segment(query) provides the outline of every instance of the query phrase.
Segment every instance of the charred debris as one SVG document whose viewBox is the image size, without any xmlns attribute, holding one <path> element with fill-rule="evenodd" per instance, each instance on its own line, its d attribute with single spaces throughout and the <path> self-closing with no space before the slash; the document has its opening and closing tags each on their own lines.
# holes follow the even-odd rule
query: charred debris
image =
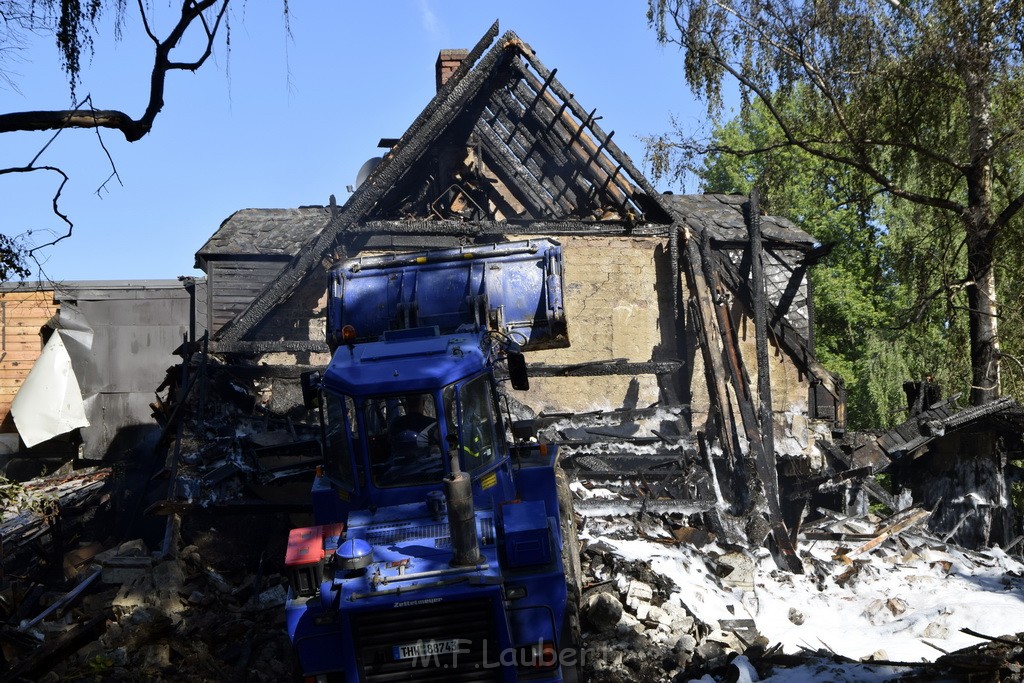
<svg viewBox="0 0 1024 683">
<path fill-rule="evenodd" d="M 751 292 L 740 294 L 722 284 L 723 265 L 703 240 L 686 243 L 695 325 L 701 341 L 714 418 L 696 434 L 688 430 L 689 412 L 683 404 L 566 414 L 537 414 L 508 396 L 514 435 L 559 444 L 578 495 L 576 514 L 584 535 L 583 631 L 591 656 L 583 672 L 592 681 L 757 677 L 808 661 L 842 666 L 844 658 L 826 651 L 785 654 L 762 636 L 748 618 L 703 623 L 673 589 L 672 582 L 642 561 L 622 559 L 601 542 L 589 543 L 585 531 L 607 519 L 627 520 L 624 533 L 662 545 L 727 548 L 703 556 L 708 571 L 726 591 L 749 580 L 750 557 L 770 552 L 780 570 L 815 575 L 825 591 L 852 581 L 863 557 L 940 547 L 967 554 L 995 546 L 1020 554 L 1019 519 L 1009 500 L 1024 423 L 1024 412 L 1012 398 L 965 409 L 924 383 L 907 384 L 909 420 L 882 434 L 844 432 L 841 401 L 833 404 L 838 418 L 828 440 L 820 439 L 820 468 L 777 457 L 774 440 L 792 438 L 758 408 L 770 403 L 770 386 L 750 384 L 751 368 L 732 343 L 736 334 L 720 311 L 734 295 L 757 301 L 756 239 L 746 248 Z M 288 527 L 307 512 L 306 492 L 320 455 L 315 424 L 303 408 L 297 379 L 304 366 L 268 368 L 209 350 L 207 339 L 186 342 L 152 406 L 164 432 L 159 453 L 148 463 L 80 471 L 34 480 L 4 493 L 10 502 L 3 521 L 2 649 L 6 668 L 2 680 L 286 680 L 290 674 L 289 647 L 282 622 L 287 583 L 282 563 Z M 1024 637 L 978 632 L 979 645 L 969 651 L 945 654 L 932 664 L 875 661 L 899 667 L 910 680 L 982 676 L 984 680 L 1017 680 L 1024 665 Z M 820 539 L 844 542 L 848 551 L 826 567 L 801 550 L 801 543 Z M 538 374 L 607 373 L 608 367 L 540 367 Z M 753 318 L 759 338 L 776 333 L 769 314 Z M 592 490 L 613 490 L 614 499 L 587 495 Z"/>
<path fill-rule="evenodd" d="M 32 480 L 4 491 L 0 607 L 3 680 L 288 680 L 291 670 L 282 609 L 288 586 L 283 564 L 287 530 L 309 518 L 308 490 L 320 455 L 318 426 L 303 406 L 298 376 L 318 367 L 327 345 L 322 338 L 278 339 L 277 329 L 312 329 L 309 313 L 323 293 L 322 264 L 340 255 L 502 241 L 510 234 L 621 240 L 655 238 L 668 266 L 654 278 L 669 314 L 656 323 L 675 346 L 645 360 L 608 358 L 532 363 L 532 378 L 614 379 L 626 388 L 619 409 L 539 412 L 506 395 L 510 437 L 556 443 L 577 495 L 576 513 L 583 540 L 585 645 L 593 654 L 583 671 L 591 681 L 688 680 L 706 674 L 737 680 L 812 658 L 835 660 L 833 653 L 783 654 L 746 619 L 704 621 L 663 575 L 642 559 L 625 559 L 595 539 L 600 531 L 690 550 L 723 592 L 746 584 L 754 557 L 769 557 L 779 572 L 803 576 L 827 590 L 855 581 L 859 559 L 887 553 L 904 558 L 925 547 L 972 558 L 996 546 L 1008 553 L 1022 553 L 1020 516 L 1011 503 L 1024 431 L 1024 410 L 1010 397 L 979 407 L 963 407 L 925 383 L 908 383 L 908 420 L 884 434 L 847 432 L 844 387 L 814 357 L 806 271 L 829 250 L 762 216 L 757 197 L 659 196 L 588 112 L 516 35 L 508 32 L 492 49 L 497 24 L 473 50 L 441 54 L 437 95 L 401 139 L 381 141 L 388 153 L 345 205 L 235 214 L 200 251 L 196 258 L 210 276 L 205 285 L 184 284 L 205 309 L 207 325 L 193 325 L 151 406 L 161 429 L 160 447 L 149 457 Z M 975 651 L 903 668 L 912 677 L 985 675 L 992 681 L 1020 675 L 1022 638 L 990 632 Z M 790 357 L 807 389 L 797 407 L 773 412 L 772 355 Z M 847 550 L 826 562 L 808 555 L 807 541 L 840 541 Z M 658 402 L 640 403 L 643 382 L 657 390 Z M 241 255 L 239 247 L 262 239 L 277 241 Z M 707 389 L 698 412 L 696 385 Z M 287 351 L 290 363 L 266 360 Z"/>
<path fill-rule="evenodd" d="M 291 652 L 282 622 L 287 580 L 282 563 L 289 521 L 307 513 L 303 501 L 318 454 L 314 430 L 302 415 L 289 378 L 263 376 L 186 349 L 172 403 L 156 402 L 167 432 L 161 456 L 146 466 L 151 500 L 138 500 L 117 482 L 136 475 L 103 468 L 34 480 L 5 494 L 11 502 L 0 525 L 4 550 L 2 651 L 7 665 L 2 680 L 288 680 Z M 778 521 L 767 504 L 751 502 L 745 515 L 728 497 L 747 483 L 724 465 L 723 448 L 703 433 L 692 437 L 678 430 L 683 409 L 658 407 L 586 414 L 533 416 L 531 432 L 562 445 L 577 495 L 576 512 L 583 536 L 585 680 L 614 682 L 630 680 L 756 679 L 811 661 L 822 667 L 850 665 L 851 661 L 826 650 L 787 654 L 760 634 L 750 618 L 703 621 L 671 580 L 643 560 L 625 559 L 595 536 L 606 534 L 689 550 L 723 592 L 751 586 L 753 562 L 769 552 L 749 537 L 755 527 L 783 570 L 802 570 L 825 591 L 849 590 L 869 558 L 942 552 L 985 564 L 989 544 L 1019 553 L 1018 537 L 1007 539 L 1014 510 L 985 502 L 975 484 L 987 481 L 1020 431 L 1021 410 L 1011 399 L 983 407 L 960 409 L 950 400 L 939 401 L 894 430 L 879 435 L 847 434 L 830 449 L 833 472 L 811 477 L 783 474 L 779 479 Z M 1024 664 L 1024 635 L 1001 634 L 995 622 L 972 649 L 944 654 L 931 664 L 873 659 L 913 680 L 1018 680 Z M 839 541 L 846 551 L 825 563 L 806 551 L 807 541 Z M 991 440 L 993 461 L 977 463 L 971 458 L 982 434 Z M 902 488 L 895 494 L 875 481 L 874 472 L 887 472 Z M 777 533 L 789 534 L 791 555 L 772 544 Z M 974 496 L 954 494 L 969 475 Z M 899 610 L 899 600 L 878 609 Z M 135 531 L 146 538 L 121 538 Z M 124 527 L 125 516 L 139 523 Z"/>
</svg>

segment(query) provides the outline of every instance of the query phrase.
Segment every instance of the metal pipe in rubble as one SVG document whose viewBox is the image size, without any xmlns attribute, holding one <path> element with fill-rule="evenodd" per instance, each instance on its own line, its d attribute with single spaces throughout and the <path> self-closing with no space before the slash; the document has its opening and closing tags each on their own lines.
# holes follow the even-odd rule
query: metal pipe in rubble
<svg viewBox="0 0 1024 683">
<path fill-rule="evenodd" d="M 470 476 L 459 469 L 457 456 L 453 461 L 452 474 L 442 482 L 447 506 L 451 542 L 453 551 L 451 566 L 467 566 L 479 564 L 481 560 L 472 493 L 472 484 Z"/>
</svg>

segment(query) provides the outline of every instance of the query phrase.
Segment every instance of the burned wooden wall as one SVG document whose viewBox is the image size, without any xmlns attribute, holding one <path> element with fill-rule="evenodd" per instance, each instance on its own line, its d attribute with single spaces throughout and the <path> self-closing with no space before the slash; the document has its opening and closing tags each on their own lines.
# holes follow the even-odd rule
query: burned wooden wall
<svg viewBox="0 0 1024 683">
<path fill-rule="evenodd" d="M 206 272 L 208 287 L 205 305 L 207 317 L 200 323 L 214 333 L 243 311 L 270 284 L 277 278 L 308 239 L 326 226 L 329 216 L 328 211 L 321 207 L 305 207 L 294 209 L 247 209 L 238 211 L 228 217 L 197 253 L 195 266 Z"/>
</svg>

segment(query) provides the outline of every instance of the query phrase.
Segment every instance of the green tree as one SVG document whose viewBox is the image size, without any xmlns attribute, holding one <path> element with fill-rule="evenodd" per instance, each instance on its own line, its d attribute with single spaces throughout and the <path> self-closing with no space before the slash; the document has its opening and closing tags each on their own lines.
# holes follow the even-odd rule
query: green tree
<svg viewBox="0 0 1024 683">
<path fill-rule="evenodd" d="M 16 62 L 30 35 L 53 35 L 61 66 L 68 78 L 71 106 L 66 109 L 0 112 L 0 133 L 35 131 L 62 131 L 70 129 L 109 129 L 117 131 L 129 142 L 138 141 L 148 134 L 164 105 L 165 84 L 169 74 L 178 71 L 196 71 L 208 60 L 221 33 L 230 0 L 182 0 L 173 21 L 159 33 L 147 10 L 147 3 L 137 0 L 137 14 L 129 12 L 126 0 L 0 0 L 0 86 L 17 89 L 16 79 L 11 75 L 11 64 Z M 82 69 L 82 60 L 93 51 L 97 34 L 102 29 L 112 31 L 114 40 L 119 38 L 130 20 L 134 29 L 146 32 L 153 45 L 153 64 L 148 83 L 139 86 L 149 89 L 145 109 L 136 118 L 118 109 L 100 109 L 90 99 L 76 100 Z M 49 243 L 26 249 L 17 235 L 0 235 L 0 283 L 12 276 L 28 277 L 33 252 L 71 236 L 74 222 L 59 209 L 60 195 L 69 178 L 59 166 L 38 164 L 38 155 L 27 164 L 0 168 L 0 175 L 41 172 L 54 174 L 59 182 L 52 201 L 53 212 L 67 225 L 66 233 Z M 42 150 L 50 143 L 41 143 Z"/>
<path fill-rule="evenodd" d="M 662 43 L 678 44 L 684 51 L 684 76 L 693 92 L 707 101 L 710 115 L 721 114 L 723 82 L 737 83 L 745 110 L 758 101 L 777 124 L 773 137 L 757 148 L 734 149 L 676 135 L 662 137 L 653 148 L 660 169 L 685 167 L 696 156 L 710 151 L 745 154 L 790 147 L 857 172 L 872 196 L 881 194 L 928 209 L 918 215 L 932 219 L 943 215 L 939 227 L 955 220 L 962 245 L 949 254 L 962 256 L 963 270 L 946 284 L 946 297 L 962 291 L 966 296 L 971 365 L 971 397 L 974 404 L 989 401 L 1000 393 L 996 250 L 1000 239 L 1024 204 L 1024 182 L 1020 163 L 1024 114 L 1021 72 L 1024 41 L 1024 4 L 1019 0 L 930 0 L 912 5 L 895 0 L 837 0 L 809 3 L 794 0 L 766 3 L 755 0 L 649 0 L 648 17 Z"/>
<path fill-rule="evenodd" d="M 757 186 L 767 212 L 790 217 L 802 228 L 833 248 L 823 262 L 810 271 L 815 293 L 815 351 L 826 366 L 843 377 L 847 386 L 850 426 L 857 428 L 888 426 L 905 418 L 906 401 L 900 385 L 906 380 L 933 376 L 948 394 L 966 391 L 969 372 L 967 334 L 964 317 L 958 313 L 966 306 L 964 290 L 950 284 L 964 267 L 956 223 L 943 214 L 927 215 L 932 209 L 873 194 L 861 175 L 846 166 L 821 159 L 794 147 L 779 147 L 747 156 L 712 152 L 692 168 L 704 191 L 746 193 Z M 756 102 L 746 112 L 712 131 L 712 146 L 734 149 L 761 148 L 777 134 L 775 120 Z M 1003 337 L 1008 347 L 1018 347 L 1021 336 L 1020 315 L 1004 315 Z M 1011 301 L 1017 277 L 999 277 L 1000 295 Z M 1011 385 L 1019 386 L 1020 373 L 1011 373 Z"/>
<path fill-rule="evenodd" d="M 787 216 L 820 241 L 833 246 L 826 258 L 811 271 L 815 303 L 815 342 L 817 355 L 827 367 L 843 377 L 848 391 L 848 417 L 851 428 L 885 425 L 900 417 L 899 410 L 905 404 L 900 385 L 911 376 L 902 356 L 905 349 L 892 346 L 886 338 L 889 317 L 899 304 L 891 279 L 889 236 L 880 223 L 884 209 L 883 202 L 869 194 L 861 176 L 845 166 L 833 164 L 794 148 L 782 147 L 750 156 L 710 153 L 693 171 L 700 179 L 703 191 L 746 194 L 758 187 L 765 211 Z M 756 102 L 748 112 L 713 130 L 713 145 L 732 149 L 759 148 L 774 137 L 777 124 Z"/>
</svg>

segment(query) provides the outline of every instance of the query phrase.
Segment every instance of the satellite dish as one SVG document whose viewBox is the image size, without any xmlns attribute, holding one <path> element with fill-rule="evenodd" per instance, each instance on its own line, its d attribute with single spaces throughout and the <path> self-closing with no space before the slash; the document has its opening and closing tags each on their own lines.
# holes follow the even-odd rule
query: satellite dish
<svg viewBox="0 0 1024 683">
<path fill-rule="evenodd" d="M 374 157 L 367 160 L 360 168 L 357 174 L 354 188 L 358 189 L 365 181 L 382 161 L 382 157 Z"/>
</svg>

